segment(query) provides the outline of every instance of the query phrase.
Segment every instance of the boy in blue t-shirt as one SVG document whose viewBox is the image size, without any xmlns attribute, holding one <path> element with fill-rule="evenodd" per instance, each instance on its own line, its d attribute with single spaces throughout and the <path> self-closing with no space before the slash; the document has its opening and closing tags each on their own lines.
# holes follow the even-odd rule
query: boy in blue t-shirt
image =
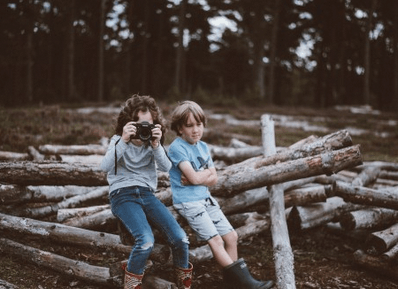
<svg viewBox="0 0 398 289">
<path fill-rule="evenodd" d="M 252 277 L 243 259 L 238 259 L 237 246 L 238 235 L 223 213 L 217 201 L 212 197 L 208 188 L 217 183 L 217 174 L 207 144 L 201 140 L 206 122 L 206 117 L 201 107 L 193 101 L 184 101 L 177 106 L 171 115 L 171 129 L 177 133 L 178 138 L 173 141 L 169 148 L 169 157 L 173 163 L 170 172 L 171 187 L 173 194 L 173 204 L 175 208 L 188 222 L 197 235 L 198 239 L 207 241 L 218 264 L 222 266 L 225 288 L 248 289 L 267 289 L 273 286 L 273 281 L 258 281 Z"/>
</svg>

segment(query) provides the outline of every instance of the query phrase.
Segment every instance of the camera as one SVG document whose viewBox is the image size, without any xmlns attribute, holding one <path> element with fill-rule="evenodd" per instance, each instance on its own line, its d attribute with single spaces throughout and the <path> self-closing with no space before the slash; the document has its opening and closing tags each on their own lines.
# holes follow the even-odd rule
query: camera
<svg viewBox="0 0 398 289">
<path fill-rule="evenodd" d="M 135 123 L 134 126 L 136 126 L 137 130 L 135 136 L 131 136 L 130 140 L 133 139 L 139 139 L 144 142 L 150 140 L 152 137 L 152 128 L 153 130 L 156 126 L 154 124 L 150 124 L 149 122 L 144 121 L 140 123 Z"/>
</svg>

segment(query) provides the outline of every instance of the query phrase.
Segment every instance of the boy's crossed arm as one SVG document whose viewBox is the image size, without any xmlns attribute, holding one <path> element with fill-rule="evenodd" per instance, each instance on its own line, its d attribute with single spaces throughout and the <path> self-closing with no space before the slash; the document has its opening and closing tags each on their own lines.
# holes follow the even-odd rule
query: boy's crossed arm
<svg viewBox="0 0 398 289">
<path fill-rule="evenodd" d="M 213 167 L 200 171 L 195 171 L 190 162 L 186 161 L 179 163 L 179 169 L 182 171 L 181 182 L 182 185 L 198 185 L 211 186 L 216 184 L 218 179 L 216 171 L 217 170 Z"/>
</svg>

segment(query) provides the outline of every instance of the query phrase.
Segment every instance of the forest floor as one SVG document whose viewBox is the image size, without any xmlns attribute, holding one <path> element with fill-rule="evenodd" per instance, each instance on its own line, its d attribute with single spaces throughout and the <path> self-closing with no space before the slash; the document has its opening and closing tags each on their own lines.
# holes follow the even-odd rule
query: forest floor
<svg viewBox="0 0 398 289">
<path fill-rule="evenodd" d="M 356 265 L 353 259 L 353 252 L 364 248 L 364 241 L 337 234 L 325 227 L 319 227 L 299 232 L 290 232 L 290 240 L 294 256 L 294 265 L 296 288 L 322 288 L 389 289 L 398 288 L 398 281 Z M 112 115 L 97 111 L 86 114 L 78 113 L 56 106 L 50 107 L 19 109 L 0 109 L 0 150 L 26 152 L 27 147 L 31 145 L 36 147 L 42 144 L 86 144 L 98 142 L 100 137 L 109 137 L 112 133 Z M 240 106 L 223 108 L 206 107 L 207 111 L 215 114 L 232 115 L 238 120 L 259 120 L 263 112 L 278 115 L 277 119 L 282 119 L 281 115 L 294 117 L 297 121 L 325 127 L 331 132 L 349 127 L 359 129 L 365 133 L 352 136 L 354 144 L 360 144 L 364 161 L 383 161 L 398 162 L 398 135 L 397 124 L 398 116 L 393 114 L 356 114 L 346 111 L 327 110 L 323 111 L 304 108 L 253 108 Z M 0 260 L 0 278 L 23 289 L 79 288 L 84 289 L 98 288 L 98 286 L 67 276 L 60 274 L 53 270 L 32 264 L 12 255 L 2 253 Z M 266 280 L 275 278 L 272 248 L 272 237 L 268 231 L 239 242 L 239 255 L 245 259 L 251 272 L 256 278 Z M 100 266 L 105 266 L 128 257 L 109 251 L 101 251 L 96 248 L 67 247 L 56 243 L 49 243 L 43 238 L 39 240 L 17 237 L 0 231 L 1 236 L 67 257 L 83 261 Z M 223 118 L 210 118 L 204 141 L 213 144 L 228 145 L 231 137 L 243 136 L 242 140 L 254 145 L 261 144 L 261 134 L 258 127 L 248 127 L 231 124 Z M 203 289 L 211 289 L 222 288 L 222 272 L 213 259 L 199 264 L 194 264 L 194 278 L 192 288 Z M 287 146 L 312 134 L 320 136 L 325 135 L 326 131 L 312 131 L 301 127 L 281 126 L 278 121 L 275 131 L 277 146 Z M 150 272 L 168 280 L 169 269 L 156 262 Z M 165 104 L 162 109 L 167 119 L 172 107 Z M 171 135 L 166 142 L 172 140 Z"/>
</svg>

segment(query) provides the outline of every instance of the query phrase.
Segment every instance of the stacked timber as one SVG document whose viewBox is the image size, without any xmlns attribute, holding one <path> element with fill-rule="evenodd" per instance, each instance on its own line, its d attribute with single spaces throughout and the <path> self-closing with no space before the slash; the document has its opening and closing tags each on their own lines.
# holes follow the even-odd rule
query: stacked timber
<svg viewBox="0 0 398 289">
<path fill-rule="evenodd" d="M 51 269 L 92 283 L 115 288 L 121 286 L 123 274 L 119 266 L 128 256 L 133 241 L 125 235 L 123 229 L 112 214 L 107 200 L 108 190 L 105 174 L 99 170 L 100 155 L 107 149 L 105 144 L 98 146 L 42 146 L 38 148 L 35 158 L 17 155 L 0 163 L 0 249 L 2 253 L 13 254 Z M 397 165 L 382 163 L 362 163 L 359 145 L 354 145 L 347 131 L 343 130 L 321 137 L 312 136 L 286 148 L 279 148 L 275 154 L 262 156 L 258 147 L 239 144 L 234 147 L 223 148 L 212 146 L 211 150 L 214 160 L 221 161 L 218 170 L 219 181 L 210 190 L 235 228 L 241 240 L 260 233 L 270 230 L 269 207 L 269 189 L 275 185 L 284 194 L 285 212 L 290 231 L 301 230 L 340 221 L 344 230 L 354 230 L 361 222 L 379 228 L 375 223 L 388 224 L 392 227 L 387 235 L 391 236 L 397 217 L 394 198 L 386 199 L 382 196 L 368 200 L 364 197 L 353 197 L 349 194 L 366 190 L 391 195 L 391 184 L 398 183 L 393 172 L 398 171 Z M 28 240 L 42 237 L 65 246 L 95 247 L 101 250 L 109 250 L 123 254 L 124 258 L 106 267 L 90 264 L 83 260 L 75 260 L 30 246 Z M 167 173 L 160 173 L 157 196 L 169 209 L 186 231 L 190 231 L 186 224 L 171 205 L 171 192 Z M 191 263 L 199 263 L 213 258 L 209 246 L 191 240 L 190 259 Z M 150 258 L 153 263 L 167 264 L 170 260 L 170 249 L 161 242 L 156 245 Z M 172 280 L 163 280 L 149 273 L 144 282 L 148 287 L 173 288 Z M 394 248 L 396 238 L 391 237 L 383 244 L 379 241 L 373 241 L 369 237 L 369 244 L 382 255 L 384 248 Z M 25 244 L 12 238 L 20 235 L 24 236 Z M 374 215 L 374 221 L 366 219 Z M 382 238 L 380 233 L 373 238 Z"/>
</svg>

